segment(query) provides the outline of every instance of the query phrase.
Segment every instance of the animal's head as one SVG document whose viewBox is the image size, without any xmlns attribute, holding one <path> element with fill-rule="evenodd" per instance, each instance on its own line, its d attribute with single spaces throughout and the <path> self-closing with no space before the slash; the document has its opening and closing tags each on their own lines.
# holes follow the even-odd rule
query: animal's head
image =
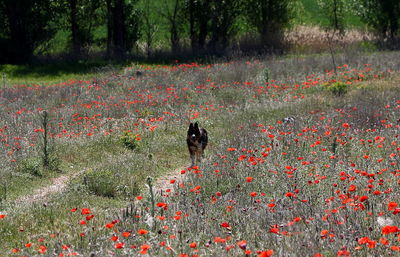
<svg viewBox="0 0 400 257">
<path fill-rule="evenodd" d="M 191 141 L 195 141 L 199 139 L 200 137 L 200 130 L 198 126 L 198 125 L 197 121 L 195 124 L 191 123 L 190 124 L 188 131 L 188 139 L 189 137 Z"/>
</svg>

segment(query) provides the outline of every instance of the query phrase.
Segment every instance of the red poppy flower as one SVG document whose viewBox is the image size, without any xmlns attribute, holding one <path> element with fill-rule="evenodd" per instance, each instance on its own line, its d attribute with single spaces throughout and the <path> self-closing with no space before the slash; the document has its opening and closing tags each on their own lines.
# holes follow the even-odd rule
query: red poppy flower
<svg viewBox="0 0 400 257">
<path fill-rule="evenodd" d="M 143 229 L 139 229 L 138 232 L 139 235 L 145 235 L 149 232 L 147 230 Z"/>
<path fill-rule="evenodd" d="M 140 255 L 141 254 L 147 254 L 147 252 L 151 247 L 151 246 L 147 244 L 143 244 L 141 247 Z"/>
<path fill-rule="evenodd" d="M 400 232 L 400 229 L 396 226 L 386 226 L 382 228 L 382 234 L 388 234 Z"/>
<path fill-rule="evenodd" d="M 83 215 L 87 215 L 91 213 L 89 209 L 87 208 L 82 208 L 81 213 Z"/>
<path fill-rule="evenodd" d="M 389 202 L 388 205 L 388 210 L 390 211 L 395 210 L 398 204 L 395 202 Z"/>
<path fill-rule="evenodd" d="M 350 185 L 348 189 L 349 192 L 352 192 L 356 190 L 358 188 L 354 185 Z"/>
<path fill-rule="evenodd" d="M 131 233 L 129 232 L 123 232 L 122 235 L 124 237 L 129 237 Z"/>
<path fill-rule="evenodd" d="M 272 251 L 274 250 L 269 250 L 271 249 L 264 251 L 263 251 L 258 254 L 258 257 L 268 257 L 272 256 L 274 252 Z"/>
<path fill-rule="evenodd" d="M 239 241 L 236 243 L 239 247 L 240 248 L 243 250 L 245 250 L 247 247 L 247 241 L 246 240 L 243 240 Z"/>
<path fill-rule="evenodd" d="M 230 226 L 228 222 L 224 222 L 220 224 L 221 227 L 226 228 L 230 228 Z"/>
<path fill-rule="evenodd" d="M 124 243 L 122 242 L 117 243 L 115 244 L 115 248 L 118 249 L 124 248 Z"/>
<path fill-rule="evenodd" d="M 114 227 L 114 224 L 113 223 L 109 223 L 105 225 L 105 227 L 110 229 Z"/>
</svg>

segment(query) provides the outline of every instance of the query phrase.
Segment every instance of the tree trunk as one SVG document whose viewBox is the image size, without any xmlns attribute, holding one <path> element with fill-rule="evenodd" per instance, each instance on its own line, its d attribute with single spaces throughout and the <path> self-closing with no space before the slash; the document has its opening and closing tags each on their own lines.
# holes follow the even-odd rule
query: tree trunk
<svg viewBox="0 0 400 257">
<path fill-rule="evenodd" d="M 198 41 L 195 28 L 195 9 L 194 0 L 189 0 L 189 26 L 191 44 L 192 52 L 193 56 L 195 54 L 198 47 L 197 44 Z"/>
<path fill-rule="evenodd" d="M 107 51 L 107 58 L 110 58 L 112 54 L 113 48 L 112 50 L 113 32 L 113 17 L 112 0 L 106 0 L 107 14 Z"/>
<path fill-rule="evenodd" d="M 72 40 L 72 49 L 74 57 L 79 57 L 81 53 L 81 44 L 79 36 L 79 29 L 77 19 L 77 0 L 71 0 L 69 1 L 70 13 L 70 20 Z"/>
<path fill-rule="evenodd" d="M 11 52 L 9 55 L 10 62 L 15 63 L 24 63 L 30 59 L 33 54 L 34 48 L 32 40 L 29 35 L 29 31 L 27 31 L 28 26 L 26 26 L 26 18 L 25 20 L 26 9 L 21 7 L 21 1 L 5 1 L 5 10 L 9 25 L 10 47 Z M 29 6 L 25 8 L 31 8 Z"/>
<path fill-rule="evenodd" d="M 125 28 L 124 7 L 124 0 L 115 0 L 114 10 L 113 17 L 114 22 L 113 39 L 115 55 L 120 58 L 124 55 L 126 49 L 125 48 L 125 37 L 124 32 Z"/>
<path fill-rule="evenodd" d="M 172 53 L 175 55 L 179 53 L 180 51 L 180 41 L 178 24 L 179 20 L 178 22 L 179 1 L 181 0 L 175 0 L 175 3 L 173 13 L 171 18 L 170 16 L 171 29 L 170 34 L 171 32 L 171 43 Z"/>
</svg>

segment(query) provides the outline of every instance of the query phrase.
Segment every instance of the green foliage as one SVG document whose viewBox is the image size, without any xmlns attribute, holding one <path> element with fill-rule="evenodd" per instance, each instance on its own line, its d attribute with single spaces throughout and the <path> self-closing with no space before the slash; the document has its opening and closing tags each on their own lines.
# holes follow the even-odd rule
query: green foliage
<svg viewBox="0 0 400 257">
<path fill-rule="evenodd" d="M 84 179 L 84 183 L 87 187 L 90 192 L 96 195 L 101 196 L 110 197 L 114 197 L 117 195 L 118 183 L 119 185 L 118 180 L 111 170 L 90 170 L 85 174 Z"/>
<path fill-rule="evenodd" d="M 0 5 L 0 17 L 2 21 L 0 25 L 0 48 L 2 49 L 2 53 L 0 57 L 0 63 L 8 62 L 9 63 L 23 63 L 28 61 L 32 56 L 34 51 L 41 43 L 46 41 L 54 34 L 54 30 L 51 26 L 51 21 L 54 20 L 54 14 L 52 1 L 48 0 L 4 0 Z"/>
<path fill-rule="evenodd" d="M 61 172 L 61 159 L 53 152 L 51 152 L 48 157 L 48 162 L 46 168 L 47 169 L 51 171 Z"/>
<path fill-rule="evenodd" d="M 325 1 L 319 0 L 317 1 L 321 11 L 324 13 L 327 18 L 329 22 L 327 26 L 325 27 L 334 29 L 338 31 L 344 31 L 345 27 L 344 19 L 345 15 L 345 0 L 329 0 Z"/>
<path fill-rule="evenodd" d="M 246 1 L 245 8 L 246 16 L 249 22 L 256 28 L 259 33 L 261 37 L 261 42 L 264 46 L 268 47 L 279 48 L 281 44 L 283 37 L 283 30 L 289 23 L 292 18 L 293 12 L 291 2 L 293 1 L 287 0 L 252 0 Z"/>
<path fill-rule="evenodd" d="M 388 38 L 393 39 L 398 35 L 400 24 L 400 1 L 396 0 L 387 0 L 383 1 L 375 0 L 354 0 L 351 2 L 354 11 L 363 21 L 371 27 L 384 38 Z"/>
<path fill-rule="evenodd" d="M 21 161 L 18 166 L 17 169 L 18 172 L 41 177 L 43 174 L 43 167 L 41 158 L 33 157 L 32 158 L 28 158 Z"/>
<path fill-rule="evenodd" d="M 327 87 L 327 90 L 333 94 L 335 96 L 340 97 L 345 95 L 348 91 L 349 85 L 343 82 L 336 82 L 331 84 L 330 83 Z"/>
<path fill-rule="evenodd" d="M 133 150 L 137 148 L 138 147 L 138 143 L 140 140 L 140 136 L 131 132 L 127 131 L 124 131 L 123 134 L 119 139 L 122 144 L 127 148 Z"/>
</svg>

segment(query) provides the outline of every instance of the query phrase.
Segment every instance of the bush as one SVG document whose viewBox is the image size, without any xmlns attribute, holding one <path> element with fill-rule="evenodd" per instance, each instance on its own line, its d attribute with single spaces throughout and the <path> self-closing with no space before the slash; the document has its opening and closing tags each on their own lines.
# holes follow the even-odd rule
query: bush
<svg viewBox="0 0 400 257">
<path fill-rule="evenodd" d="M 117 193 L 118 183 L 115 176 L 112 171 L 106 170 L 89 170 L 85 176 L 84 177 L 84 184 L 88 187 L 89 191 L 95 194 L 95 195 L 109 197 L 115 197 Z"/>
<path fill-rule="evenodd" d="M 60 172 L 61 171 L 60 167 L 61 165 L 61 161 L 59 157 L 54 154 L 50 154 L 48 158 L 48 163 L 46 167 L 48 170 Z"/>
<path fill-rule="evenodd" d="M 349 85 L 343 82 L 336 82 L 327 86 L 328 91 L 329 91 L 334 95 L 338 97 L 342 96 L 346 94 L 348 90 Z"/>
<path fill-rule="evenodd" d="M 135 134 L 131 133 L 133 132 L 125 131 L 121 137 L 120 135 L 120 142 L 127 148 L 133 150 L 138 147 L 138 143 L 140 140 L 140 135 Z"/>
<path fill-rule="evenodd" d="M 21 161 L 17 168 L 18 172 L 22 173 L 26 173 L 35 176 L 39 176 L 40 178 L 43 174 L 42 162 L 40 158 L 35 157 L 33 158 L 29 158 Z"/>
</svg>

